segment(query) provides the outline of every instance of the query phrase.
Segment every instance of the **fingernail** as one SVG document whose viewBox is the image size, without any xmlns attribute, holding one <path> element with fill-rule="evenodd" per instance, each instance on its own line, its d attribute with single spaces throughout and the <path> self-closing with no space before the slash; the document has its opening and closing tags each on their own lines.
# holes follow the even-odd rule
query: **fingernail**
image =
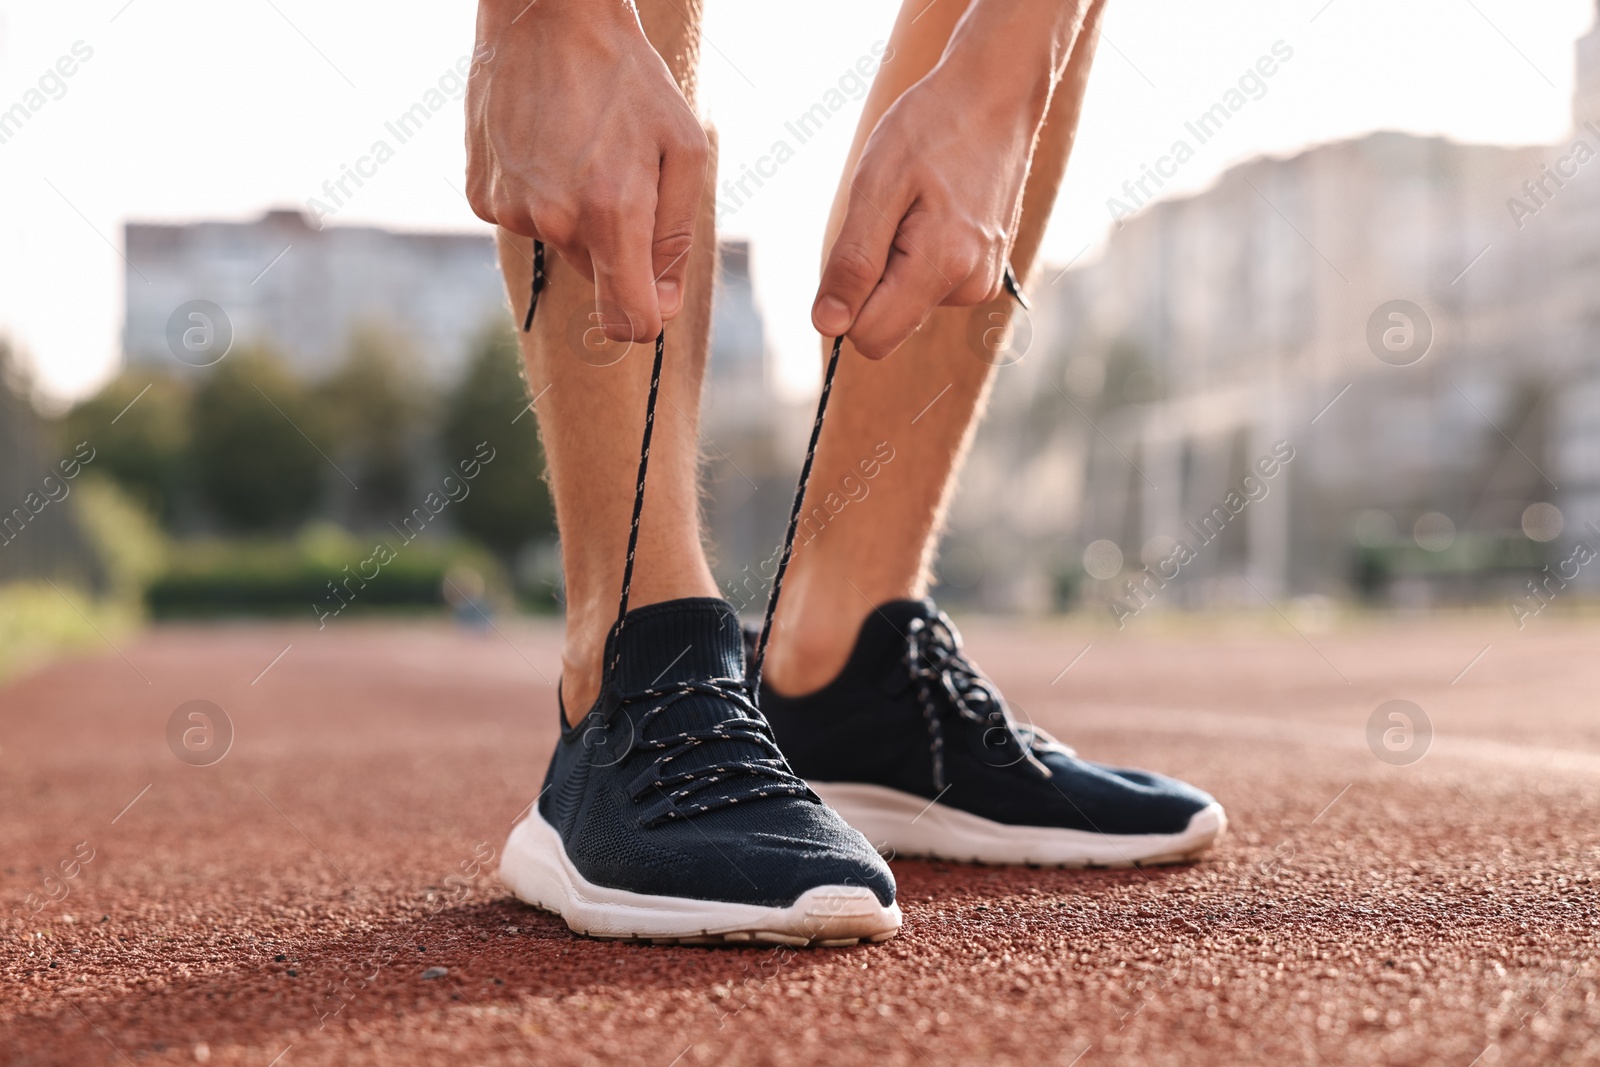
<svg viewBox="0 0 1600 1067">
<path fill-rule="evenodd" d="M 850 310 L 842 301 L 830 295 L 823 295 L 817 300 L 813 310 L 814 323 L 822 333 L 831 336 L 836 336 L 845 332 L 849 327 L 851 320 Z"/>
<path fill-rule="evenodd" d="M 662 279 L 656 283 L 659 311 L 663 317 L 669 317 L 675 315 L 679 310 L 681 302 L 680 284 L 674 279 Z"/>
</svg>

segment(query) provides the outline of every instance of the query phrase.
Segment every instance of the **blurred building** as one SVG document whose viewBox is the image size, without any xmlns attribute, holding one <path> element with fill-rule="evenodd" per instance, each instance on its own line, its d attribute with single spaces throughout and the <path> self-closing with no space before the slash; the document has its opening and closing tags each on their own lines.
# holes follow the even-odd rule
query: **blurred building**
<svg viewBox="0 0 1600 1067">
<path fill-rule="evenodd" d="M 304 378 L 320 379 L 341 362 L 354 330 L 373 323 L 406 341 L 434 383 L 451 383 L 469 355 L 472 342 L 488 321 L 509 315 L 491 237 L 479 234 L 417 234 L 354 226 L 313 227 L 298 211 L 280 209 L 247 223 L 127 224 L 125 349 L 128 363 L 177 370 L 207 362 L 203 353 L 179 360 L 169 331 L 191 328 L 186 311 L 174 320 L 174 312 L 194 300 L 208 301 L 223 309 L 236 344 L 269 344 Z M 702 413 L 702 453 L 707 479 L 707 525 L 716 549 L 718 575 L 731 582 L 768 555 L 781 532 L 803 445 L 801 406 L 785 403 L 774 388 L 764 324 L 753 293 L 749 242 L 724 240 L 721 244 L 713 310 L 712 346 Z"/>
<path fill-rule="evenodd" d="M 1582 126 L 1588 122 L 1600 120 L 1600 31 L 1600 3 L 1597 3 L 1597 26 L 1578 42 L 1574 109 L 1576 125 Z"/>
<path fill-rule="evenodd" d="M 267 344 L 283 355 L 300 374 L 317 378 L 337 365 L 355 328 L 372 323 L 408 340 L 429 379 L 448 382 L 465 361 L 472 341 L 492 317 L 507 313 L 493 239 L 486 234 L 404 233 L 366 226 L 315 227 L 299 210 L 272 210 L 252 222 L 205 221 L 182 224 L 130 223 L 126 225 L 126 316 L 123 348 L 129 363 L 182 369 L 169 344 L 169 324 L 176 310 L 192 300 L 206 300 L 223 309 L 237 344 Z"/>
<path fill-rule="evenodd" d="M 712 344 L 701 418 L 702 458 L 707 497 L 705 512 L 715 573 L 728 598 L 738 607 L 759 613 L 768 589 L 759 569 L 780 544 L 804 447 L 802 423 L 809 428 L 809 402 L 796 404 L 783 398 L 775 387 L 771 353 L 752 284 L 751 248 L 747 240 L 724 240 L 719 247 L 719 267 L 713 305 Z"/>
<path fill-rule="evenodd" d="M 1388 132 L 1237 166 L 1198 196 L 1155 204 L 1114 232 L 1099 262 L 1035 286 L 1036 310 L 1016 327 L 1028 357 L 999 371 L 992 409 L 954 513 L 944 581 L 990 607 L 1044 607 L 1074 589 L 1140 611 L 1145 604 L 1258 604 L 1290 594 L 1359 590 L 1399 601 L 1513 595 L 1543 564 L 1565 558 L 1575 537 L 1600 543 L 1582 524 L 1600 520 L 1600 29 L 1580 41 L 1574 131 L 1559 144 L 1505 149 Z M 1253 469 L 1280 441 L 1294 456 L 1269 479 Z M 1566 529 L 1554 534 L 1549 512 L 1536 504 L 1556 504 Z M 1093 566 L 1085 578 L 1084 548 L 1099 541 Z"/>
</svg>

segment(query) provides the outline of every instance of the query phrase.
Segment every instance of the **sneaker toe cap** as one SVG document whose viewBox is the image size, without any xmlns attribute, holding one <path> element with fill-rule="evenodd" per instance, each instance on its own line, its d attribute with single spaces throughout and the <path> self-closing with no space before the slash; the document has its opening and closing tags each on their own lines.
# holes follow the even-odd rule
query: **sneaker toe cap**
<svg viewBox="0 0 1600 1067">
<path fill-rule="evenodd" d="M 885 908 L 895 901 L 895 881 L 886 863 L 866 839 L 829 808 L 808 800 L 766 802 L 779 810 L 767 809 L 758 820 L 742 816 L 737 808 L 709 813 L 678 833 L 679 861 L 657 871 L 654 892 L 773 906 L 790 905 L 806 892 L 823 886 L 852 886 L 869 888 Z"/>
<path fill-rule="evenodd" d="M 1095 829 L 1106 834 L 1170 834 L 1182 832 L 1196 813 L 1216 803 L 1214 798 L 1201 789 L 1175 778 L 1137 769 L 1115 767 L 1074 759 L 1070 768 L 1052 767 L 1056 783 L 1092 822 Z"/>
<path fill-rule="evenodd" d="M 894 903 L 896 890 L 894 879 L 886 863 L 858 832 L 840 822 L 841 835 L 829 834 L 826 838 L 788 839 L 770 839 L 765 835 L 746 843 L 744 850 L 757 870 L 752 877 L 772 899 L 792 901 L 807 891 L 822 886 L 857 886 L 869 889 L 885 908 Z"/>
</svg>

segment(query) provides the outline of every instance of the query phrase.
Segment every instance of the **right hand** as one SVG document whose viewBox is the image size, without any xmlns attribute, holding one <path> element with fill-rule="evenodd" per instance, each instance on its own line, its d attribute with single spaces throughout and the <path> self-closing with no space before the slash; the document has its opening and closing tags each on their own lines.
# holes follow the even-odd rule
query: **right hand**
<svg viewBox="0 0 1600 1067">
<path fill-rule="evenodd" d="M 480 0 L 475 64 L 467 92 L 467 195 L 476 215 L 511 232 L 541 240 L 595 285 L 596 304 L 607 338 L 624 342 L 652 340 L 683 305 L 684 276 L 705 180 L 709 150 L 706 134 L 662 59 L 647 40 L 630 6 L 612 0 L 529 3 L 525 0 Z"/>
</svg>

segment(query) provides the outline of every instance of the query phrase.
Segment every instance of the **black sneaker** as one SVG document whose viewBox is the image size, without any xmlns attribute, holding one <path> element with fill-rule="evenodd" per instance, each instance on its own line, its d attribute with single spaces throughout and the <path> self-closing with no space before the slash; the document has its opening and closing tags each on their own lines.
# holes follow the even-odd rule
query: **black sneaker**
<svg viewBox="0 0 1600 1067">
<path fill-rule="evenodd" d="M 962 652 L 959 632 L 929 599 L 885 603 L 864 622 L 850 660 L 836 680 L 813 694 L 789 699 L 763 686 L 759 702 L 791 764 L 816 792 L 885 854 L 987 863 L 1111 867 L 1173 863 L 1191 859 L 1210 846 L 1226 827 L 1224 810 L 1211 796 L 1185 783 L 1147 772 L 1113 768 L 1085 761 L 1041 730 L 1014 721 L 997 689 Z"/>
<path fill-rule="evenodd" d="M 573 931 L 589 936 L 685 943 L 759 942 L 830 945 L 889 939 L 902 923 L 892 874 L 864 837 L 833 812 L 790 770 L 745 685 L 743 649 L 737 617 L 730 604 L 711 597 L 657 603 L 631 611 L 622 625 L 619 653 L 594 707 L 576 728 L 565 723 L 539 800 L 509 836 L 499 875 L 520 899 L 561 915 Z M 619 642 L 614 629 L 605 649 L 608 665 Z"/>
</svg>

